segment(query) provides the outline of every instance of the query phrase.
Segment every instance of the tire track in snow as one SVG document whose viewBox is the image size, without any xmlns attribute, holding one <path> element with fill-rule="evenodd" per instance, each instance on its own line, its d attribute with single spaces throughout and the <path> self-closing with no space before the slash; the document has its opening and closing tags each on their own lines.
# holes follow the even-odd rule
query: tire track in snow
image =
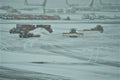
<svg viewBox="0 0 120 80">
<path fill-rule="evenodd" d="M 98 64 L 110 66 L 116 67 L 120 67 L 119 62 L 111 61 L 113 62 L 109 61 L 100 59 L 97 59 L 97 58 L 99 54 L 98 53 L 93 57 L 92 58 L 93 54 L 90 54 L 92 55 L 88 57 L 87 55 L 87 57 L 79 53 L 82 53 L 78 51 L 80 50 L 75 51 L 77 50 L 73 50 L 70 48 L 69 50 L 69 46 L 67 47 L 62 46 L 62 43 L 61 45 L 50 43 L 52 42 L 47 42 L 49 43 L 44 44 L 46 43 L 40 43 L 36 45 L 35 46 L 45 51 L 46 53 L 46 51 L 50 53 L 50 54 L 54 54 L 61 55 L 63 56 L 72 58 L 85 61 L 89 63 Z M 34 43 L 29 44 L 28 42 L 29 45 L 26 46 L 30 47 L 28 46 L 32 47 L 30 48 L 34 47 Z"/>
<path fill-rule="evenodd" d="M 78 55 L 74 55 L 76 54 L 76 52 L 72 52 L 72 51 L 63 47 L 61 47 L 61 49 L 64 49 L 59 51 L 55 50 L 49 50 L 49 51 L 54 53 L 57 54 L 62 55 L 67 57 L 74 58 L 79 60 L 83 60 L 89 62 L 89 63 L 98 64 L 110 66 L 116 67 L 120 67 L 120 62 L 118 61 L 119 62 L 114 61 L 110 62 L 112 61 L 104 60 L 100 59 L 96 61 L 96 59 L 94 60 L 95 59 L 90 59 L 86 57 L 83 57 L 82 55 L 82 57 Z M 60 51 L 64 51 L 65 52 L 60 52 Z M 58 47 L 60 48 L 60 46 Z M 78 54 L 79 54 L 79 53 L 78 52 Z"/>
<path fill-rule="evenodd" d="M 0 80 L 72 80 L 63 76 L 49 74 L 43 73 L 34 72 L 30 71 L 27 71 L 23 70 L 25 71 L 17 69 L 13 69 L 5 67 L 1 67 L 0 65 Z"/>
</svg>

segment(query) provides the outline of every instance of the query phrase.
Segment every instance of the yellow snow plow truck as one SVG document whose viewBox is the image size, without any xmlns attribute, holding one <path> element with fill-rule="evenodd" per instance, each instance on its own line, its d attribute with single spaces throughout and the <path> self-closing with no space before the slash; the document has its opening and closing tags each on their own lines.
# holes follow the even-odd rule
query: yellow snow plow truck
<svg viewBox="0 0 120 80">
<path fill-rule="evenodd" d="M 64 31 L 63 36 L 73 37 L 77 37 L 85 35 L 84 34 L 80 32 L 76 32 L 78 31 L 74 28 L 72 28 L 72 30 L 71 28 L 69 32 L 65 32 Z"/>
</svg>

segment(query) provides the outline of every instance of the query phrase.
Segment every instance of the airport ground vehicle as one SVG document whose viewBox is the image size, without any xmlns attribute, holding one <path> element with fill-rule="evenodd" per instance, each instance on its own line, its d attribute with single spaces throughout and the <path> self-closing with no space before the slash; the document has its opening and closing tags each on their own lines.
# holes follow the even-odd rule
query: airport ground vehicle
<svg viewBox="0 0 120 80">
<path fill-rule="evenodd" d="M 20 38 L 24 38 L 35 37 L 40 37 L 40 34 L 36 34 L 30 33 L 23 31 L 21 31 L 19 35 Z"/>
<path fill-rule="evenodd" d="M 28 31 L 28 32 L 37 28 L 43 28 L 49 32 L 50 33 L 54 32 L 53 31 L 51 27 L 51 25 L 40 25 L 26 24 L 16 24 L 16 27 L 13 28 L 8 31 L 11 33 L 20 33 L 22 31 Z"/>
<path fill-rule="evenodd" d="M 34 30 L 35 29 L 35 25 L 22 24 L 16 24 L 16 27 L 15 27 L 9 30 L 11 31 L 8 32 L 13 33 L 20 33 L 21 31 L 28 30 L 26 31 Z"/>
<path fill-rule="evenodd" d="M 96 27 L 89 29 L 85 29 L 82 31 L 98 31 L 102 33 L 103 33 L 104 30 L 102 26 L 101 25 L 97 25 Z"/>
<path fill-rule="evenodd" d="M 73 37 L 77 37 L 85 35 L 84 34 L 80 32 L 76 32 L 78 31 L 74 28 L 73 28 L 68 32 L 64 32 L 63 34 L 64 36 Z"/>
</svg>

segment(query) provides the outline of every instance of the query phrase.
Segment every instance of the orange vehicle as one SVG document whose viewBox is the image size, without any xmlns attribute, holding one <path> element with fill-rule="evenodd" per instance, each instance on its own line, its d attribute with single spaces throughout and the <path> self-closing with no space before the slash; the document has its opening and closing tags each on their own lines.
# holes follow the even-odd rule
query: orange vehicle
<svg viewBox="0 0 120 80">
<path fill-rule="evenodd" d="M 20 33 L 22 31 L 27 30 L 28 32 L 35 29 L 36 28 L 35 25 L 30 25 L 24 24 L 20 25 L 22 24 L 16 24 L 16 27 L 9 30 L 11 31 L 8 32 L 13 33 Z"/>
<path fill-rule="evenodd" d="M 51 27 L 51 25 L 39 25 L 25 24 L 16 24 L 16 27 L 15 27 L 9 30 L 11 31 L 8 32 L 13 33 L 20 33 L 22 31 L 27 31 L 28 32 L 37 28 L 44 28 L 46 30 L 50 33 L 54 32 L 53 31 Z"/>
</svg>

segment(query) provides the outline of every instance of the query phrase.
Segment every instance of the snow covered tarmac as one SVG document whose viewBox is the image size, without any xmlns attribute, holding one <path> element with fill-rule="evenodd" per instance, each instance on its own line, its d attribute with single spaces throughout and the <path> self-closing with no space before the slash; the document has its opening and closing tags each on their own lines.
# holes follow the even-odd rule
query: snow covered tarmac
<svg viewBox="0 0 120 80">
<path fill-rule="evenodd" d="M 48 74 L 52 75 L 56 75 L 55 76 L 43 79 L 44 80 L 64 80 L 64 78 L 67 80 L 118 80 L 120 77 L 120 68 L 119 70 L 120 64 L 120 59 L 119 61 L 120 53 L 119 55 L 120 51 L 119 49 L 120 45 L 120 24 L 100 24 L 104 27 L 104 31 L 103 33 L 95 32 L 84 32 L 84 36 L 82 36 L 78 38 L 71 38 L 63 36 L 62 33 L 63 32 L 69 31 L 70 28 L 76 28 L 79 30 L 92 28 L 96 26 L 97 24 L 74 23 L 70 24 L 57 24 L 51 23 L 53 29 L 55 31 L 51 34 L 48 34 L 47 32 L 42 29 L 38 33 L 42 34 L 40 38 L 30 38 L 20 39 L 17 34 L 9 34 L 8 30 L 16 26 L 14 25 L 16 24 L 0 24 L 0 66 L 11 68 L 14 70 L 20 70 L 29 71 Z M 55 79 L 54 79 L 57 74 L 59 76 Z M 41 62 L 45 62 L 45 64 L 41 64 Z M 46 24 L 50 24 L 50 23 L 46 23 Z M 18 80 L 20 79 L 15 79 Z M 42 79 L 37 79 L 40 80 Z"/>
</svg>

